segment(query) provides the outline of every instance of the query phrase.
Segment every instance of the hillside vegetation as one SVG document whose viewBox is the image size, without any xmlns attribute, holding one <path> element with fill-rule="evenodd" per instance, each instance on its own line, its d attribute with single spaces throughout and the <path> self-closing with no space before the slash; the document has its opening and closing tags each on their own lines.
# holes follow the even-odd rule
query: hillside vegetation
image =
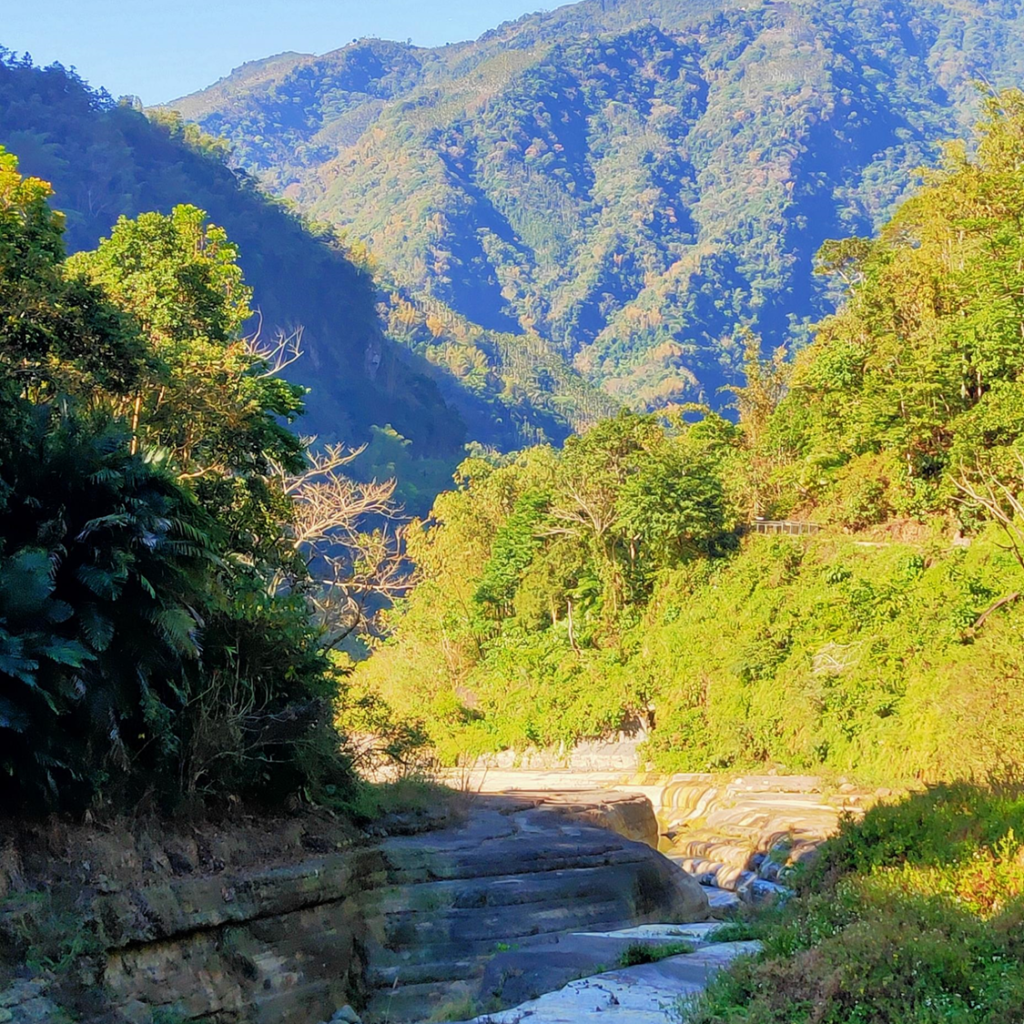
<svg viewBox="0 0 1024 1024">
<path fill-rule="evenodd" d="M 278 376 L 275 352 L 243 334 L 253 311 L 236 244 L 195 205 L 121 219 L 96 249 L 65 256 L 63 216 L 50 207 L 51 185 L 20 172 L 17 159 L 0 147 L 0 805 L 6 814 L 192 812 L 236 806 L 262 807 L 309 803 L 352 809 L 361 797 L 352 757 L 332 720 L 346 693 L 333 645 L 372 616 L 366 595 L 386 594 L 398 554 L 384 531 L 363 529 L 365 514 L 389 515 L 392 487 L 383 483 L 362 487 L 337 472 L 351 459 L 345 448 L 310 454 L 290 425 L 302 412 L 305 390 Z"/>
<path fill-rule="evenodd" d="M 510 349 L 545 350 L 620 401 L 652 409 L 695 398 L 718 405 L 721 384 L 738 381 L 744 346 L 735 339 L 737 323 L 749 323 L 769 347 L 807 335 L 807 322 L 825 312 L 831 292 L 815 283 L 812 257 L 826 238 L 875 233 L 910 186 L 914 167 L 935 162 L 938 139 L 965 132 L 979 108 L 974 79 L 1010 87 L 1024 76 L 1024 41 L 1019 5 L 1007 2 L 731 2 L 727 0 L 588 0 L 499 27 L 476 41 L 429 50 L 369 38 L 321 56 L 290 54 L 245 66 L 212 87 L 170 105 L 234 147 L 234 161 L 364 243 L 386 275 L 392 316 L 418 325 L 404 340 L 468 385 L 492 393 L 511 377 L 504 362 Z M 536 374 L 520 394 L 549 390 L 574 426 L 586 426 L 600 410 L 594 399 Z"/>
<path fill-rule="evenodd" d="M 302 357 L 287 368 L 290 380 L 311 389 L 298 429 L 328 442 L 364 443 L 389 426 L 409 443 L 405 461 L 418 460 L 417 470 L 402 466 L 411 485 L 423 470 L 428 471 L 425 504 L 448 479 L 466 438 L 465 422 L 443 397 L 437 372 L 405 348 L 385 338 L 372 277 L 330 231 L 319 229 L 258 189 L 253 179 L 224 165 L 226 147 L 171 116 L 153 122 L 142 113 L 92 90 L 61 66 L 41 69 L 0 50 L 0 144 L 19 157 L 23 172 L 51 182 L 56 189 L 55 204 L 64 213 L 66 245 L 71 252 L 93 249 L 121 218 L 156 210 L 165 214 L 184 202 L 205 209 L 241 248 L 240 264 L 260 316 L 251 316 L 244 328 L 250 334 L 260 328 L 264 342 L 301 330 Z M 516 438 L 498 428 L 488 432 L 486 416 L 478 416 L 479 437 Z M 371 454 L 384 466 L 395 458 L 381 440 Z"/>
<path fill-rule="evenodd" d="M 1018 498 L 1024 486 L 1024 420 L 1021 402 L 1024 306 L 1024 93 L 1008 92 L 992 98 L 970 146 L 948 146 L 943 163 L 873 240 L 853 239 L 824 246 L 819 268 L 846 281 L 847 298 L 793 361 L 760 358 L 757 338 L 748 337 L 745 385 L 734 390 L 739 424 L 700 409 L 663 419 L 623 412 L 556 449 L 541 446 L 502 460 L 471 459 L 461 466 L 461 487 L 439 498 L 429 520 L 414 526 L 408 541 L 420 583 L 392 615 L 393 635 L 356 674 L 355 682 L 423 721 L 445 759 L 508 747 L 568 743 L 640 722 L 653 726 L 647 755 L 663 771 L 763 767 L 842 771 L 881 781 L 974 777 L 1024 762 L 1021 696 L 1024 560 Z M 740 527 L 757 517 L 799 517 L 826 527 L 811 538 L 743 536 Z"/>
<path fill-rule="evenodd" d="M 1021 843 L 1024 795 L 1019 783 L 1003 781 L 991 786 L 942 785 L 896 804 L 875 806 L 861 822 L 848 821 L 824 847 L 818 864 L 797 879 L 798 898 L 748 927 L 728 928 L 734 937 L 756 935 L 764 941 L 764 951 L 719 974 L 703 996 L 679 1008 L 679 1019 L 689 1024 L 1017 1024 L 1024 1018 L 1024 954 L 1020 931 L 1024 908 L 1024 847 Z"/>
</svg>

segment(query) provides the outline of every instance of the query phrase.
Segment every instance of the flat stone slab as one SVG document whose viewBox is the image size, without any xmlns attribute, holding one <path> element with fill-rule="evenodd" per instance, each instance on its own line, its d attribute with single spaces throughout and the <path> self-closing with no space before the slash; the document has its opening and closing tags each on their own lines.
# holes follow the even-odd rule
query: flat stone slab
<svg viewBox="0 0 1024 1024">
<path fill-rule="evenodd" d="M 562 988 L 508 1010 L 492 1013 L 462 1024 L 627 1024 L 671 1024 L 678 1020 L 677 1008 L 681 1000 L 702 991 L 713 974 L 739 956 L 758 952 L 759 942 L 735 942 L 708 945 L 694 953 L 671 957 L 656 963 L 615 970 L 569 983 Z"/>
<path fill-rule="evenodd" d="M 706 943 L 712 941 L 713 933 L 724 927 L 721 922 L 710 921 L 688 924 L 656 924 L 644 925 L 607 932 L 575 933 L 579 938 L 605 938 L 659 942 L 676 942 L 683 941 L 695 943 Z"/>
</svg>

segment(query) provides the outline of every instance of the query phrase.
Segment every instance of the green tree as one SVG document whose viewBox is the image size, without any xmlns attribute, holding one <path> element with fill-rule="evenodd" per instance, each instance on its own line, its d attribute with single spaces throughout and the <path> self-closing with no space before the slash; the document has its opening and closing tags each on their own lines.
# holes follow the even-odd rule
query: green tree
<svg viewBox="0 0 1024 1024">
<path fill-rule="evenodd" d="M 52 398 L 56 393 L 93 394 L 100 390 L 123 394 L 134 384 L 146 363 L 146 347 L 135 323 L 106 298 L 104 292 L 76 276 L 64 274 L 63 217 L 48 206 L 53 191 L 46 182 L 19 174 L 17 158 L 0 147 L 0 367 L 10 394 L 31 395 L 36 399 Z"/>
<path fill-rule="evenodd" d="M 122 217 L 95 252 L 78 254 L 68 261 L 69 272 L 84 275 L 139 321 L 157 362 L 154 373 L 141 380 L 128 408 L 116 410 L 130 417 L 137 445 L 168 449 L 186 479 L 246 472 L 265 473 L 272 459 L 300 468 L 301 442 L 278 418 L 291 419 L 301 411 L 303 390 L 270 373 L 260 353 L 242 337 L 242 327 L 251 315 L 251 291 L 243 283 L 238 251 L 221 228 L 208 224 L 204 211 L 182 204 L 166 216 L 150 212 L 132 220 Z"/>
<path fill-rule="evenodd" d="M 124 807 L 149 794 L 166 804 L 231 794 L 266 800 L 303 790 L 318 799 L 341 794 L 353 778 L 331 718 L 339 682 L 312 622 L 301 576 L 285 596 L 270 585 L 282 558 L 298 560 L 284 528 L 293 506 L 277 480 L 299 462 L 300 441 L 274 418 L 298 410 L 299 391 L 273 377 L 265 360 L 238 336 L 248 301 L 231 244 L 192 207 L 121 223 L 102 252 L 64 262 L 60 218 L 48 209 L 49 186 L 20 176 L 14 160 L 0 153 L 0 795 L 8 806 L 81 810 L 96 799 Z"/>
<path fill-rule="evenodd" d="M 146 788 L 163 789 L 162 774 L 174 768 L 179 735 L 174 723 L 189 688 L 189 677 L 200 655 L 200 635 L 217 551 L 210 534 L 214 527 L 189 494 L 162 467 L 128 452 L 127 437 L 42 405 L 3 432 L 5 457 L 0 479 L 5 498 L 0 513 L 0 790 L 6 806 L 82 808 L 99 789 L 120 799 L 138 798 Z"/>
<path fill-rule="evenodd" d="M 848 299 L 839 312 L 821 323 L 814 343 L 797 357 L 790 398 L 783 405 L 780 418 L 804 422 L 795 449 L 807 466 L 833 469 L 861 456 L 887 454 L 893 461 L 894 506 L 919 513 L 948 503 L 952 488 L 946 471 L 972 448 L 988 449 L 1013 442 L 1024 425 L 1015 396 L 1024 364 L 1024 269 L 1024 93 L 1012 90 L 986 100 L 986 118 L 977 126 L 975 156 L 962 143 L 947 145 L 942 167 L 925 175 L 923 187 L 902 206 L 875 242 L 845 248 L 832 244 L 822 252 L 822 269 L 837 273 L 850 266 Z"/>
</svg>

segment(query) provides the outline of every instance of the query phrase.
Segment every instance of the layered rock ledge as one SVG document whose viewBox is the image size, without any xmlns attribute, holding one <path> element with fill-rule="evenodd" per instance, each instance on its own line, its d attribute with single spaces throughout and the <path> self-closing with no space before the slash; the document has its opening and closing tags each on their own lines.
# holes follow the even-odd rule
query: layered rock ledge
<svg viewBox="0 0 1024 1024">
<path fill-rule="evenodd" d="M 21 937 L 59 922 L 86 921 L 92 947 L 72 979 L 65 969 L 40 974 L 32 983 L 0 976 L 0 1006 L 5 1024 L 28 1024 L 59 1019 L 57 1004 L 68 1006 L 82 1024 L 150 1023 L 155 1009 L 184 1022 L 195 1019 L 218 1024 L 302 1024 L 327 1019 L 348 1003 L 362 1009 L 365 1022 L 422 1020 L 436 1007 L 466 993 L 479 993 L 489 963 L 506 950 L 556 945 L 572 932 L 615 929 L 658 921 L 683 922 L 706 919 L 709 905 L 701 888 L 649 845 L 651 810 L 636 799 L 586 800 L 575 794 L 570 802 L 537 797 L 479 798 L 470 803 L 463 820 L 438 828 L 366 841 L 320 820 L 271 822 L 278 834 L 260 835 L 258 825 L 168 836 L 83 834 L 73 843 L 57 835 L 37 836 L 31 849 L 9 851 L 0 933 L 14 952 Z M 649 840 L 639 843 L 592 822 L 616 824 Z"/>
</svg>

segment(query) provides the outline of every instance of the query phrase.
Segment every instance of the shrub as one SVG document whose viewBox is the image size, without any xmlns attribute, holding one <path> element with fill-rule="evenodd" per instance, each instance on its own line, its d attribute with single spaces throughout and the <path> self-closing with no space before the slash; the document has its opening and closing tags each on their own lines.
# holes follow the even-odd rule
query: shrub
<svg viewBox="0 0 1024 1024">
<path fill-rule="evenodd" d="M 715 979 L 703 997 L 684 1014 L 690 1024 L 792 1024 L 796 1021 L 820 1024 L 1017 1024 L 1024 1019 L 1024 946 L 1019 932 L 1024 910 L 1024 789 L 1011 785 L 979 787 L 963 783 L 926 790 L 898 803 L 872 808 L 861 822 L 848 821 L 824 847 L 819 862 L 799 879 L 799 897 L 762 922 L 763 954 L 737 963 Z"/>
</svg>

